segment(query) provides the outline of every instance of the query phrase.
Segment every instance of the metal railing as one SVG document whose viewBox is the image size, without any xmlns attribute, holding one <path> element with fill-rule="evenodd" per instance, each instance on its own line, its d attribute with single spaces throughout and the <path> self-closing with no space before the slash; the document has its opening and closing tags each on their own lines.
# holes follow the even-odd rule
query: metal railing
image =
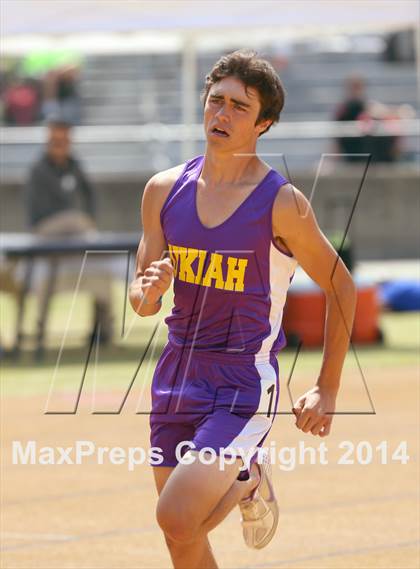
<svg viewBox="0 0 420 569">
<path fill-rule="evenodd" d="M 345 137 L 360 137 L 368 134 L 378 136 L 399 136 L 420 137 L 420 119 L 409 119 L 399 120 L 387 119 L 389 120 L 368 122 L 362 121 L 343 122 L 333 121 L 315 121 L 281 122 L 264 135 L 264 139 L 319 139 Z M 76 144 L 91 143 L 101 144 L 108 143 L 137 142 L 157 141 L 166 142 L 181 142 L 186 140 L 199 141 L 205 140 L 203 125 L 166 125 L 159 123 L 149 123 L 144 125 L 119 125 L 77 126 L 74 131 L 74 140 Z M 32 127 L 0 127 L 0 141 L 2 145 L 40 144 L 45 142 L 45 126 L 34 126 Z"/>
</svg>

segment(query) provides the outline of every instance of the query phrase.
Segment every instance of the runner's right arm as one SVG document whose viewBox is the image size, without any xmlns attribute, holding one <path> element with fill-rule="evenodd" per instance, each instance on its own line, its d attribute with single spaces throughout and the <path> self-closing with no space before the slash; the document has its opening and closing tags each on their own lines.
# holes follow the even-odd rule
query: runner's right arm
<svg viewBox="0 0 420 569">
<path fill-rule="evenodd" d="M 136 275 L 129 288 L 129 300 L 135 312 L 141 316 L 155 315 L 161 308 L 161 298 L 171 285 L 173 274 L 173 266 L 168 258 L 162 259 L 167 247 L 160 220 L 160 213 L 164 203 L 179 174 L 179 166 L 157 174 L 150 179 L 145 188 L 142 201 L 142 216 L 143 234 L 138 247 L 136 265 Z"/>
</svg>

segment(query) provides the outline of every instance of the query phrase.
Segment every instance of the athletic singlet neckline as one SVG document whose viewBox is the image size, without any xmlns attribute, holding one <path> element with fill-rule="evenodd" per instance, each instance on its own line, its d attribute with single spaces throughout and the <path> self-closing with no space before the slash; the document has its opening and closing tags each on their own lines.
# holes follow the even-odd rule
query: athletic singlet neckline
<svg viewBox="0 0 420 569">
<path fill-rule="evenodd" d="M 203 167 L 204 163 L 204 159 L 198 170 L 197 176 L 195 176 L 193 180 L 194 206 L 195 216 L 201 228 L 207 231 L 210 231 L 219 229 L 231 220 L 237 213 L 250 199 L 259 189 L 261 186 L 274 171 L 272 167 L 250 193 L 228 217 L 224 221 L 217 225 L 212 227 L 209 227 L 203 224 L 198 213 L 197 198 L 198 180 L 201 174 Z"/>
</svg>

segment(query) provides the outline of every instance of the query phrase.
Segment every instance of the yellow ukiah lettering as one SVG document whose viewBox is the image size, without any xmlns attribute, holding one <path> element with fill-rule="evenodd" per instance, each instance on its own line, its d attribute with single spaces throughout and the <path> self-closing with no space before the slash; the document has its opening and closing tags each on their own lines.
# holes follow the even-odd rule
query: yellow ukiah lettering
<svg viewBox="0 0 420 569">
<path fill-rule="evenodd" d="M 197 272 L 195 280 L 195 284 L 201 285 L 202 283 L 204 265 L 207 253 L 207 251 L 203 250 L 198 250 L 198 254 L 199 256 Z"/>
<path fill-rule="evenodd" d="M 204 271 L 206 256 L 210 254 L 208 251 L 168 244 L 169 253 L 174 269 L 174 276 L 186 282 L 203 286 L 232 291 L 243 292 L 246 268 L 248 264 L 248 260 L 234 257 L 225 257 L 221 254 L 217 253 L 211 253 L 210 262 L 206 271 Z M 227 274 L 226 281 L 224 280 L 223 269 L 224 262 L 227 266 Z M 197 271 L 193 270 L 192 265 L 197 258 Z"/>
<path fill-rule="evenodd" d="M 198 256 L 198 249 L 193 249 L 179 248 L 183 249 L 180 253 L 180 258 L 179 279 L 189 283 L 195 283 L 195 275 L 191 265 Z"/>
<path fill-rule="evenodd" d="M 236 291 L 240 292 L 244 291 L 244 284 L 245 270 L 248 263 L 248 259 L 240 259 L 233 257 L 228 257 L 227 262 L 228 267 L 227 276 L 225 284 L 225 290 Z"/>
<path fill-rule="evenodd" d="M 222 289 L 224 288 L 224 284 L 222 267 L 223 255 L 215 253 L 212 253 L 211 256 L 210 263 L 203 280 L 201 285 L 209 287 L 212 286 L 212 280 L 215 280 L 215 288 Z"/>
</svg>

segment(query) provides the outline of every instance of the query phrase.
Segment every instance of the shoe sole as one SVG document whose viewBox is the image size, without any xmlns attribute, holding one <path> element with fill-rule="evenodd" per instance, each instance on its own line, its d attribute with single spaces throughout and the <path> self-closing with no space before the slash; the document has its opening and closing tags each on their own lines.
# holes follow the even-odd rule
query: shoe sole
<svg viewBox="0 0 420 569">
<path fill-rule="evenodd" d="M 268 545 L 272 539 L 273 538 L 278 526 L 279 518 L 279 510 L 276 501 L 269 505 L 270 509 L 273 513 L 275 520 L 272 528 L 263 541 L 253 546 L 252 549 L 262 549 Z M 271 507 L 271 505 L 273 506 L 275 507 Z"/>
</svg>

